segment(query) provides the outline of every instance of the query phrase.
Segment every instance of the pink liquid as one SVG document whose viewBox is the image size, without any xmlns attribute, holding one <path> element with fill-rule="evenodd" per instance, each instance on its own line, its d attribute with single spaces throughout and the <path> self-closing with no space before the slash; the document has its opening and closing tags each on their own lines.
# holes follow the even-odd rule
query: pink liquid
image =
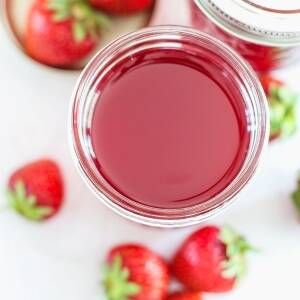
<svg viewBox="0 0 300 300">
<path fill-rule="evenodd" d="M 112 72 L 104 85 L 97 87 L 99 92 L 90 130 L 95 163 L 99 171 L 112 187 L 125 196 L 140 203 L 161 208 L 175 208 L 186 207 L 206 201 L 223 190 L 236 176 L 244 161 L 249 143 L 249 135 L 242 96 L 239 91 L 228 78 L 225 71 L 201 58 L 189 58 L 184 51 L 168 50 L 144 53 L 134 60 L 128 60 Z"/>
</svg>

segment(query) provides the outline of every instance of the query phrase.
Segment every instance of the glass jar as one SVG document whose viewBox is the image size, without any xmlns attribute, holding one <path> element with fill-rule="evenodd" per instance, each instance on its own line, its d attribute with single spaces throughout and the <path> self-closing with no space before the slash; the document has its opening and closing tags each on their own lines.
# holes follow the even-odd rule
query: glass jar
<svg viewBox="0 0 300 300">
<path fill-rule="evenodd" d="M 288 0 L 284 1 L 268 0 L 264 1 L 260 0 L 190 0 L 190 4 L 192 8 L 192 25 L 197 28 L 214 36 L 220 39 L 238 51 L 243 57 L 247 59 L 255 70 L 262 73 L 266 72 L 286 66 L 300 59 L 300 4 L 298 1 Z"/>
<path fill-rule="evenodd" d="M 199 223 L 217 212 L 221 211 L 231 203 L 252 177 L 256 170 L 264 148 L 268 140 L 268 111 L 265 96 L 259 81 L 253 71 L 244 60 L 231 49 L 220 41 L 191 28 L 178 26 L 158 26 L 144 29 L 119 38 L 98 53 L 83 71 L 78 81 L 73 94 L 70 119 L 70 134 L 71 146 L 75 162 L 84 180 L 98 198 L 107 206 L 119 214 L 131 220 L 144 224 L 161 227 L 179 227 Z M 160 208 L 142 204 L 121 193 L 113 185 L 108 182 L 101 172 L 94 159 L 95 155 L 91 139 L 92 121 L 95 110 L 96 103 L 99 99 L 99 86 L 106 84 L 116 72 L 120 75 L 116 68 L 126 61 L 126 70 L 137 65 L 130 65 L 139 61 L 139 55 L 150 50 L 150 60 L 156 58 L 161 59 L 165 55 L 171 55 L 172 51 L 176 51 L 187 63 L 200 57 L 203 62 L 216 66 L 219 73 L 240 93 L 247 122 L 246 130 L 249 134 L 249 141 L 241 167 L 233 180 L 221 191 L 204 202 L 182 208 Z"/>
</svg>

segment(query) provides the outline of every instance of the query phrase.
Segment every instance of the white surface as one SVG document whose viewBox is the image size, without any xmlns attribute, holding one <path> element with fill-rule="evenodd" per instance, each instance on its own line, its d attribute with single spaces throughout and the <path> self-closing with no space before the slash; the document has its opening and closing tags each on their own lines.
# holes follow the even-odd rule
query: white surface
<svg viewBox="0 0 300 300">
<path fill-rule="evenodd" d="M 1 140 L 0 155 L 0 186 L 2 190 L 11 171 L 25 162 L 45 156 L 53 158 L 59 162 L 63 170 L 67 189 L 65 205 L 57 217 L 43 224 L 27 222 L 12 212 L 4 209 L 0 211 L 0 300 L 105 300 L 99 283 L 101 276 L 101 264 L 109 248 L 121 242 L 138 242 L 147 244 L 168 259 L 185 236 L 196 228 L 189 228 L 178 230 L 163 230 L 147 228 L 122 219 L 101 205 L 83 183 L 74 167 L 68 148 L 66 126 L 70 95 L 78 74 L 59 71 L 40 66 L 26 59 L 11 43 L 0 24 L 0 85 L 1 89 L 0 104 L 0 136 Z M 245 233 L 254 244 L 261 249 L 260 253 L 251 256 L 249 274 L 235 291 L 226 295 L 204 297 L 209 300 L 251 300 L 255 299 L 290 300 L 299 300 L 300 240 L 300 225 L 290 202 L 289 196 L 295 185 L 296 172 L 300 167 L 300 134 L 287 141 L 272 144 L 267 151 L 264 164 L 252 184 L 239 198 L 236 204 L 228 210 L 211 221 L 215 223 L 230 223 Z M 300 66 L 278 74 L 299 90 Z M 5 198 L 0 196 L 0 207 L 5 206 Z"/>
</svg>

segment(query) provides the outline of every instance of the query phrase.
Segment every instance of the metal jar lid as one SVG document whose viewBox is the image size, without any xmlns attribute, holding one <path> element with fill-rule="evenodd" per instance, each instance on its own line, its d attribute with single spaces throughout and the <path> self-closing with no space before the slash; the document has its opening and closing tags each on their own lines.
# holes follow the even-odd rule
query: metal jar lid
<svg viewBox="0 0 300 300">
<path fill-rule="evenodd" d="M 300 0 L 286 0 L 282 1 L 276 0 L 193 0 L 196 4 L 203 12 L 207 17 L 224 30 L 242 39 L 265 45 L 278 46 L 291 46 L 300 44 Z"/>
</svg>

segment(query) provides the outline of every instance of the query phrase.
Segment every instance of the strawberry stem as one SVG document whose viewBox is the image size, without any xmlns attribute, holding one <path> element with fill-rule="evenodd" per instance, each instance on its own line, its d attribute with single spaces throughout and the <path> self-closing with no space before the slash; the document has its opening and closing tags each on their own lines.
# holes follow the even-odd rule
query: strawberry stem
<svg viewBox="0 0 300 300">
<path fill-rule="evenodd" d="M 6 192 L 9 205 L 12 208 L 21 215 L 25 216 L 28 219 L 36 221 L 40 221 L 48 217 L 52 214 L 53 210 L 51 207 L 37 205 L 37 198 L 33 195 L 27 195 L 25 185 L 22 181 L 17 181 L 13 189 L 7 189 L 7 192 Z"/>
<path fill-rule="evenodd" d="M 81 42 L 88 36 L 96 40 L 100 34 L 102 28 L 106 28 L 110 26 L 110 20 L 106 15 L 101 12 L 96 10 L 91 6 L 87 0 L 48 0 L 47 4 L 47 8 L 53 11 L 53 20 L 56 22 L 60 22 L 69 20 L 73 20 L 72 27 L 74 40 L 77 42 Z"/>
<path fill-rule="evenodd" d="M 109 300 L 125 300 L 129 299 L 129 297 L 138 295 L 141 289 L 139 285 L 133 282 L 129 282 L 130 272 L 127 268 L 122 268 L 122 259 L 120 255 L 116 255 L 113 260 L 110 266 L 105 266 L 105 270 L 103 283 L 105 290 L 107 296 Z"/>
<path fill-rule="evenodd" d="M 222 263 L 223 271 L 223 276 L 226 278 L 235 278 L 239 280 L 245 275 L 247 267 L 246 257 L 246 253 L 250 251 L 254 251 L 254 248 L 248 243 L 246 239 L 235 231 L 229 226 L 225 226 L 221 229 L 219 238 L 223 242 L 226 247 L 226 251 L 227 259 Z"/>
<path fill-rule="evenodd" d="M 269 93 L 268 100 L 270 112 L 270 132 L 271 136 L 280 136 L 287 137 L 292 135 L 296 131 L 297 127 L 296 106 L 298 97 L 296 93 L 288 88 L 289 87 L 273 84 L 271 84 L 269 88 Z"/>
<path fill-rule="evenodd" d="M 88 17 L 91 13 L 91 8 L 88 4 L 80 2 L 76 3 L 72 6 L 71 11 L 73 17 L 78 20 L 83 20 Z"/>
</svg>

